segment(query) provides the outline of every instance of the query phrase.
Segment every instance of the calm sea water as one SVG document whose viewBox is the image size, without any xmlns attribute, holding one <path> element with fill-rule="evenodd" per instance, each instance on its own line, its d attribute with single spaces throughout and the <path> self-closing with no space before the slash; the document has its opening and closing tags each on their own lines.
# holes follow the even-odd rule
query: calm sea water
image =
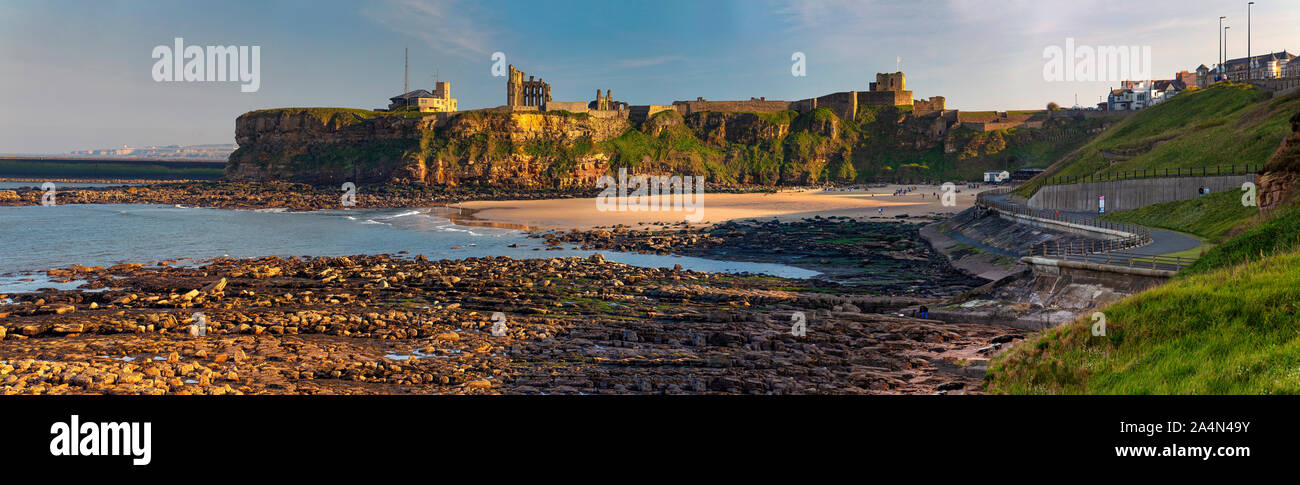
<svg viewBox="0 0 1300 485">
<path fill-rule="evenodd" d="M 29 291 L 45 287 L 72 288 L 77 284 L 57 285 L 32 272 L 78 264 L 92 266 L 189 258 L 285 256 L 328 256 L 393 253 L 404 250 L 436 260 L 492 256 L 523 258 L 586 256 L 599 252 L 609 260 L 645 267 L 671 267 L 677 263 L 688 269 L 713 272 L 746 272 L 796 278 L 812 277 L 818 272 L 777 264 L 720 261 L 697 258 L 579 250 L 533 251 L 543 247 L 542 240 L 530 238 L 518 230 L 455 225 L 432 209 L 338 210 L 307 212 L 250 211 L 155 205 L 104 205 L 80 205 L 0 207 L 0 293 Z"/>
</svg>

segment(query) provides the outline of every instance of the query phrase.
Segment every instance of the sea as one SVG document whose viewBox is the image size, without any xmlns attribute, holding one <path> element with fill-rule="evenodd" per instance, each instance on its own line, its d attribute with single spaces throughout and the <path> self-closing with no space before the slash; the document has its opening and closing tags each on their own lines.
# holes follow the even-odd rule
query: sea
<svg viewBox="0 0 1300 485">
<path fill-rule="evenodd" d="M 645 267 L 669 267 L 680 264 L 684 269 L 711 272 L 760 274 L 794 278 L 816 277 L 818 272 L 781 264 L 727 261 L 699 258 L 574 249 L 570 244 L 562 250 L 546 250 L 542 239 L 530 238 L 523 230 L 454 224 L 445 214 L 446 208 L 328 210 L 297 212 L 276 209 L 242 210 L 189 207 L 174 205 L 101 204 L 0 207 L 0 294 L 23 293 L 43 288 L 74 289 L 83 282 L 50 282 L 43 271 L 75 265 L 94 266 L 180 260 L 182 264 L 197 264 L 205 259 L 219 257 L 246 258 L 272 256 L 328 256 L 392 254 L 408 250 L 410 258 L 421 253 L 431 260 L 502 256 L 517 258 L 587 257 L 598 252 L 611 261 Z"/>
</svg>

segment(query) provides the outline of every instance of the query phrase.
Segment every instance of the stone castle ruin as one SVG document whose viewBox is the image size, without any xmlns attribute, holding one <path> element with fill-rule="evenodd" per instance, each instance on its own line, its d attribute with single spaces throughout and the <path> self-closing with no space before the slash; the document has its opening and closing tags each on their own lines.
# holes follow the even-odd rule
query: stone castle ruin
<svg viewBox="0 0 1300 485">
<path fill-rule="evenodd" d="M 674 110 L 683 115 L 701 112 L 775 112 L 791 110 L 802 114 L 821 108 L 829 109 L 842 119 L 854 120 L 861 107 L 888 106 L 909 108 L 910 116 L 922 121 L 928 136 L 942 137 L 955 127 L 965 127 L 978 131 L 988 131 L 1020 126 L 1037 127 L 1051 114 L 1021 113 L 964 113 L 947 109 L 945 96 L 932 96 L 926 99 L 914 99 L 903 72 L 877 73 L 875 82 L 871 82 L 866 90 L 838 92 L 796 101 L 769 100 L 764 97 L 752 97 L 748 100 L 711 101 L 701 98 L 691 101 L 675 101 L 670 105 L 634 105 L 613 99 L 612 89 L 597 90 L 593 102 L 552 100 L 550 84 L 530 76 L 510 65 L 507 86 L 507 103 L 497 110 L 520 111 L 565 111 L 573 113 L 583 113 L 602 118 L 623 118 L 635 122 L 641 122 L 661 111 Z"/>
<path fill-rule="evenodd" d="M 541 108 L 551 100 L 551 90 L 550 85 L 539 78 L 534 80 L 533 76 L 529 76 L 527 80 L 523 79 L 525 73 L 517 69 L 512 65 L 508 65 L 509 73 L 507 84 L 507 107 L 513 108 L 520 107 L 530 107 Z"/>
<path fill-rule="evenodd" d="M 924 114 L 944 111 L 945 97 L 933 97 L 926 101 L 912 100 L 912 91 L 906 90 L 906 76 L 901 72 L 893 73 L 877 73 L 875 82 L 869 83 L 868 90 L 832 93 L 823 96 L 795 101 L 768 100 L 764 97 L 752 98 L 748 101 L 708 101 L 698 97 L 696 101 L 674 101 L 674 106 L 684 115 L 696 112 L 709 111 L 738 112 L 771 112 L 793 110 L 802 113 L 821 108 L 829 108 L 843 119 L 853 120 L 860 106 L 914 106 L 919 104 Z"/>
<path fill-rule="evenodd" d="M 589 104 L 589 109 L 594 110 L 627 110 L 629 105 L 625 102 L 618 101 L 614 101 L 612 97 L 612 90 L 606 90 L 606 94 L 602 96 L 598 88 L 596 91 L 596 99 Z"/>
</svg>

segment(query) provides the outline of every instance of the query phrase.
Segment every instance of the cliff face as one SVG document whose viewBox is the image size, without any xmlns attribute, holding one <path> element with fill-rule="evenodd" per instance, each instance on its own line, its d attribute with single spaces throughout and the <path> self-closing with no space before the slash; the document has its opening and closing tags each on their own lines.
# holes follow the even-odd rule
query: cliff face
<svg viewBox="0 0 1300 485">
<path fill-rule="evenodd" d="M 972 176 L 989 167 L 1019 163 L 1018 152 L 1041 154 L 1045 151 L 1023 149 L 1034 144 L 1068 147 L 1096 134 L 1072 125 L 1048 129 L 980 132 L 936 129 L 935 120 L 890 107 L 862 109 L 855 120 L 843 120 L 827 107 L 803 113 L 788 111 L 767 113 L 697 112 L 684 117 L 675 111 L 659 112 L 636 127 L 623 118 L 561 112 L 513 112 L 473 111 L 423 116 L 418 113 L 386 113 L 338 108 L 289 108 L 248 112 L 235 121 L 239 149 L 232 154 L 224 175 L 231 180 L 283 180 L 317 184 L 360 183 L 407 183 L 558 188 L 592 186 L 597 178 L 624 167 L 635 173 L 704 176 L 711 182 L 780 185 L 810 184 L 831 181 L 878 180 L 910 181 Z"/>
<path fill-rule="evenodd" d="M 711 112 L 702 112 L 691 115 L 685 120 L 685 124 L 697 138 L 711 145 L 719 145 L 723 143 L 732 143 L 748 145 L 756 145 L 768 140 L 781 139 L 790 133 L 791 116 L 751 113 Z M 659 135 L 652 132 L 653 137 Z"/>
<path fill-rule="evenodd" d="M 630 128 L 626 120 L 561 114 L 473 112 L 422 117 L 351 110 L 306 108 L 254 111 L 241 116 L 236 120 L 236 138 L 241 148 L 231 155 L 224 177 L 233 180 L 285 180 L 318 184 L 347 182 L 370 183 L 483 184 L 529 186 L 561 186 L 590 184 L 607 170 L 609 156 L 592 151 L 594 144 L 614 137 Z"/>
<path fill-rule="evenodd" d="M 409 181 L 420 177 L 412 163 L 424 123 L 418 118 L 393 117 L 369 118 L 347 110 L 305 109 L 280 109 L 248 112 L 236 119 L 236 140 L 240 147 L 230 157 L 224 174 L 227 179 L 256 181 L 285 180 L 312 183 Z"/>
<path fill-rule="evenodd" d="M 1258 179 L 1258 201 L 1261 211 L 1268 211 L 1282 206 L 1296 197 L 1297 187 L 1300 182 L 1300 112 L 1290 119 L 1292 133 L 1284 139 L 1265 167 L 1264 172 Z"/>
<path fill-rule="evenodd" d="M 417 160 L 424 168 L 426 183 L 451 185 L 478 184 L 525 186 L 553 186 L 558 187 L 591 185 L 608 171 L 610 156 L 595 149 L 597 144 L 618 136 L 630 128 L 630 124 L 622 118 L 605 119 L 591 116 L 544 113 L 494 113 L 472 112 L 452 117 L 445 125 L 425 134 L 421 141 L 421 153 Z"/>
</svg>

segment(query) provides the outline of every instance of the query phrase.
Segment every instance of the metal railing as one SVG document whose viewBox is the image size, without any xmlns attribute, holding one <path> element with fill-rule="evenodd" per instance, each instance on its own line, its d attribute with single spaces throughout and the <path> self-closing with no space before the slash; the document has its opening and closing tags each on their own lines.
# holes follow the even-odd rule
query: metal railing
<svg viewBox="0 0 1300 485">
<path fill-rule="evenodd" d="M 976 198 L 976 205 L 988 210 L 1034 218 L 1050 223 L 1088 227 L 1128 235 L 1107 239 L 1083 240 L 1063 243 L 1056 241 L 1030 247 L 1024 256 L 1038 256 L 1055 259 L 1142 268 L 1179 270 L 1193 260 L 1189 258 L 1139 254 L 1127 251 L 1151 243 L 1150 230 L 1142 226 L 1100 220 L 1096 218 L 1046 209 L 1035 209 L 989 198 L 993 195 L 1008 194 L 1014 188 L 1004 187 L 981 192 Z"/>
<path fill-rule="evenodd" d="M 1099 264 L 1132 268 L 1154 269 L 1178 271 L 1192 263 L 1195 259 L 1176 256 L 1150 255 L 1124 251 L 1118 251 L 1098 250 L 1099 246 L 1094 245 L 1090 246 L 1088 240 L 1071 244 L 1062 245 L 1054 243 L 1047 243 L 1037 246 L 1031 247 L 1028 256 L 1059 260 Z"/>
<path fill-rule="evenodd" d="M 1047 179 L 1046 185 L 1058 185 L 1082 183 L 1170 177 L 1245 175 L 1257 173 L 1263 169 L 1263 165 L 1254 164 L 1237 165 L 1233 164 L 1190 168 L 1123 170 L 1116 172 L 1083 176 L 1058 176 Z"/>
<path fill-rule="evenodd" d="M 1124 233 L 1129 235 L 1111 239 L 1095 241 L 1096 245 L 1088 246 L 1092 252 L 1110 252 L 1142 246 L 1151 242 L 1149 229 L 1141 226 L 1100 220 L 1096 218 L 1046 209 L 1036 209 L 1001 201 L 990 200 L 988 196 L 1007 194 L 1012 188 L 999 188 L 986 191 L 977 195 L 976 204 L 985 208 L 1005 213 L 1029 217 L 1057 223 L 1095 228 L 1099 230 Z"/>
</svg>

